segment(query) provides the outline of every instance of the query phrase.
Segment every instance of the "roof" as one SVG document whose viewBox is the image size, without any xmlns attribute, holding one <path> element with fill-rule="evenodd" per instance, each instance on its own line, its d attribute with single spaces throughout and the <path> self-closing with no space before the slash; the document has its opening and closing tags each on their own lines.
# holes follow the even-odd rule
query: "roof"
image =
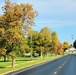
<svg viewBox="0 0 76 75">
<path fill-rule="evenodd" d="M 74 47 L 72 47 L 68 50 L 71 51 L 76 50 Z"/>
</svg>

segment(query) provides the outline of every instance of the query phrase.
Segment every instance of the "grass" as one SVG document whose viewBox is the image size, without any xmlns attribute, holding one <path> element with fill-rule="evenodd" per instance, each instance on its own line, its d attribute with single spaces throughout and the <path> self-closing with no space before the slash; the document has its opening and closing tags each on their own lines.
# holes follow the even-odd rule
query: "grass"
<svg viewBox="0 0 76 75">
<path fill-rule="evenodd" d="M 54 59 L 59 57 L 61 56 L 50 56 L 46 58 L 44 59 L 46 60 L 44 60 L 39 57 L 33 58 L 32 62 L 30 59 L 30 57 L 18 57 L 16 58 L 15 67 L 13 68 L 11 68 L 11 60 L 8 62 L 3 62 L 3 60 L 2 62 L 3 58 L 0 59 L 0 75 L 2 75 L 9 72 L 13 72 L 13 71 L 17 70 L 31 66 L 42 63 L 43 62 Z"/>
</svg>

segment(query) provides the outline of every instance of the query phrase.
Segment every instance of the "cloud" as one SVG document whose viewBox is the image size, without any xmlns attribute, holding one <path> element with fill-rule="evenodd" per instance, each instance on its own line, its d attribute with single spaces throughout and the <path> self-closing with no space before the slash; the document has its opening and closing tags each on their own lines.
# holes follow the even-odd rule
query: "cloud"
<svg viewBox="0 0 76 75">
<path fill-rule="evenodd" d="M 64 10 L 62 11 L 67 10 L 65 12 L 73 10 L 76 8 L 76 1 L 74 0 L 11 0 L 12 2 L 23 3 L 29 3 L 34 5 L 34 8 L 38 10 L 38 11 L 43 13 L 43 11 L 46 11 L 47 12 L 50 11 L 52 12 L 53 10 L 53 12 L 56 11 L 55 13 L 60 11 L 57 11 L 58 10 Z M 47 11 L 45 10 L 49 10 Z M 45 12 L 44 12 L 44 13 L 45 13 Z"/>
<path fill-rule="evenodd" d="M 26 3 L 24 4 L 28 3 L 33 4 L 34 9 L 38 11 L 38 13 L 39 13 L 37 18 L 35 20 L 36 25 L 41 24 L 46 25 L 59 26 L 57 27 L 61 26 L 72 25 L 76 25 L 76 21 L 75 23 L 76 19 L 76 0 L 11 0 L 11 2 L 22 3 Z M 2 5 L 1 3 L 0 7 L 4 5 L 1 1 Z M 0 8 L 0 13 L 2 11 Z"/>
<path fill-rule="evenodd" d="M 51 28 L 54 27 L 59 27 L 72 26 L 76 26 L 76 21 L 71 21 L 67 20 L 69 21 L 65 20 L 58 20 L 48 19 L 45 19 L 41 20 L 36 20 L 35 22 L 37 26 L 43 26 L 41 27 L 46 26 L 47 26 Z"/>
</svg>

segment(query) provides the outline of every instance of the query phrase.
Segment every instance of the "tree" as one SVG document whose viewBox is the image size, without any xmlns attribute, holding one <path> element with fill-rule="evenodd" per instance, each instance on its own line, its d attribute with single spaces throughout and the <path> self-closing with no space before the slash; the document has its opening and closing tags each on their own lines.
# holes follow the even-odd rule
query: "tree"
<svg viewBox="0 0 76 75">
<path fill-rule="evenodd" d="M 63 47 L 63 46 L 59 41 L 58 44 L 58 48 L 57 48 L 58 50 L 58 54 L 64 54 Z"/>
<path fill-rule="evenodd" d="M 28 33 L 28 43 L 31 55 L 31 61 L 33 57 L 32 54 L 33 56 L 33 50 L 34 44 L 33 35 L 33 31 L 34 32 L 31 28 Z"/>
<path fill-rule="evenodd" d="M 18 49 L 18 46 L 20 48 L 23 42 L 23 38 L 24 38 L 22 30 L 24 29 L 25 30 L 29 30 L 27 29 L 31 28 L 32 25 L 34 25 L 34 18 L 35 18 L 37 14 L 34 10 L 32 6 L 33 5 L 27 4 L 21 4 L 11 3 L 10 0 L 6 0 L 8 1 L 5 0 L 5 5 L 2 7 L 2 9 L 4 12 L 2 16 L 0 16 L 0 33 L 1 33 L 0 37 L 1 35 L 0 40 L 0 45 L 1 43 L 0 49 L 1 47 L 1 51 L 2 53 L 4 48 L 5 50 L 5 54 L 4 52 L 5 56 L 9 54 L 11 54 L 15 52 L 15 54 Z M 14 62 L 14 56 L 11 56 L 12 58 L 13 63 L 12 61 L 13 64 Z M 14 67 L 14 65 L 11 66 Z M 2 43 L 3 42 L 5 43 Z"/>
<path fill-rule="evenodd" d="M 49 48 L 48 50 L 48 48 L 51 42 L 51 33 L 49 28 L 47 27 L 43 27 L 45 28 L 41 29 L 39 37 L 40 41 L 39 39 L 40 43 L 40 46 L 44 47 L 44 49 L 41 49 L 41 58 L 43 53 L 45 55 L 43 56 L 48 55 Z M 42 50 L 43 50 L 43 51 L 42 52 Z"/>
<path fill-rule="evenodd" d="M 73 45 L 76 49 L 76 39 L 73 44 Z"/>
<path fill-rule="evenodd" d="M 66 40 L 63 44 L 63 47 L 64 51 L 68 49 L 69 49 L 69 44 Z"/>
<path fill-rule="evenodd" d="M 59 39 L 58 41 L 57 33 L 56 32 L 52 32 L 51 36 L 52 40 L 52 51 L 56 56 L 58 53 L 58 48 L 57 50 Z"/>
<path fill-rule="evenodd" d="M 39 50 L 39 38 L 38 40 L 39 36 L 39 32 L 37 31 L 33 31 L 32 38 L 33 48 L 33 55 L 36 56 L 34 54 L 36 53 L 40 53 Z"/>
</svg>

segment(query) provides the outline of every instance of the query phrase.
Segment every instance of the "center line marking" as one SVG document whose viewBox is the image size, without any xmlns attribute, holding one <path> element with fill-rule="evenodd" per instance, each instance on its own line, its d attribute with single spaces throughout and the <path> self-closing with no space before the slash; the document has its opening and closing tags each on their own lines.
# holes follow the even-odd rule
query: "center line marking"
<svg viewBox="0 0 76 75">
<path fill-rule="evenodd" d="M 57 74 L 57 72 L 54 72 L 54 74 Z"/>
<path fill-rule="evenodd" d="M 58 68 L 63 68 L 61 66 Z"/>
</svg>

